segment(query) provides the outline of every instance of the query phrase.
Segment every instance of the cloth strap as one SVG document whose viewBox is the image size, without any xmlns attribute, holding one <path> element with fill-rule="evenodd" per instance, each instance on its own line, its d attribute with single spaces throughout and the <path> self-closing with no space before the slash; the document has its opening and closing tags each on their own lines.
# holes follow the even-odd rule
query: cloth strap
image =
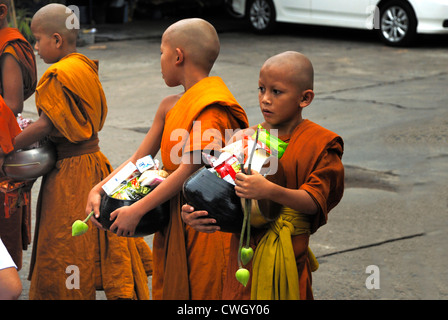
<svg viewBox="0 0 448 320">
<path fill-rule="evenodd" d="M 82 141 L 75 144 L 70 142 L 64 138 L 55 139 L 57 151 L 57 160 L 59 160 L 75 156 L 79 156 L 85 154 L 94 153 L 100 151 L 99 144 L 99 140 L 97 134 L 93 134 L 89 140 Z"/>
<path fill-rule="evenodd" d="M 253 261 L 252 274 L 251 300 L 295 300 L 300 299 L 299 286 L 299 278 L 295 256 L 291 239 L 291 236 L 307 233 L 309 234 L 311 226 L 310 216 L 300 213 L 288 207 L 283 207 L 282 211 L 278 219 L 270 223 L 269 227 L 266 233 L 260 241 L 255 251 Z M 318 263 L 314 255 L 308 247 L 308 255 L 312 272 L 318 269 Z"/>
</svg>

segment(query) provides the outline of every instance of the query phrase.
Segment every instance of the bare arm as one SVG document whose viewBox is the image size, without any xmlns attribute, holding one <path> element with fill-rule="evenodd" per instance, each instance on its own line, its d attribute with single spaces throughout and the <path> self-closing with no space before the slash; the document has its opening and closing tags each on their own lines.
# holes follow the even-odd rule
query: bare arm
<svg viewBox="0 0 448 320">
<path fill-rule="evenodd" d="M 3 90 L 2 95 L 5 102 L 15 115 L 16 116 L 23 111 L 23 103 L 24 99 L 23 90 L 23 80 L 22 71 L 19 64 L 14 57 L 10 54 L 5 54 L 0 60 L 0 66 L 2 81 Z"/>
<path fill-rule="evenodd" d="M 127 164 L 130 162 L 134 163 L 139 159 L 149 154 L 154 157 L 160 149 L 161 138 L 163 133 L 165 115 L 168 111 L 175 103 L 178 100 L 179 96 L 174 95 L 166 98 L 162 101 L 158 109 L 154 118 L 153 124 L 139 147 L 135 152 L 128 160 L 124 162 L 103 180 L 93 187 L 89 194 L 86 207 L 86 216 L 92 211 L 95 213 L 91 220 L 96 226 L 101 228 L 101 224 L 94 218 L 99 218 L 100 214 L 99 210 L 101 201 L 101 198 L 104 194 L 102 187 L 107 182 L 119 171 Z"/>
<path fill-rule="evenodd" d="M 152 209 L 168 200 L 181 191 L 183 183 L 188 177 L 202 166 L 201 164 L 189 164 L 194 161 L 184 161 L 188 158 L 193 159 L 193 154 L 191 153 L 184 157 L 183 161 L 177 169 L 152 191 L 142 199 L 127 207 L 123 207 L 116 210 L 111 214 L 111 219 L 116 219 L 114 223 L 111 225 L 110 230 L 116 232 L 117 235 L 122 236 L 133 236 L 136 227 L 143 216 Z"/>
<path fill-rule="evenodd" d="M 31 124 L 16 137 L 14 141 L 14 149 L 17 150 L 27 147 L 49 135 L 53 129 L 53 125 L 51 121 L 43 111 L 38 120 Z"/>
<path fill-rule="evenodd" d="M 276 184 L 268 180 L 257 172 L 253 171 L 251 175 L 246 175 L 242 173 L 238 173 L 236 176 L 236 182 L 235 191 L 238 196 L 242 198 L 253 199 L 257 200 L 264 199 L 273 201 L 303 213 L 308 214 L 314 214 L 318 212 L 318 207 L 312 197 L 304 190 L 289 189 Z"/>
</svg>

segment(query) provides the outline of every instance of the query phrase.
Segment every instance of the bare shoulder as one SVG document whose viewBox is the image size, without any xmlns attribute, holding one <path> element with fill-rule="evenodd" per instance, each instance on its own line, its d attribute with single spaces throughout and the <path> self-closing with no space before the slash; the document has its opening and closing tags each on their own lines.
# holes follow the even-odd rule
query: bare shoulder
<svg viewBox="0 0 448 320">
<path fill-rule="evenodd" d="M 160 103 L 158 110 L 158 113 L 162 114 L 164 116 L 172 109 L 177 102 L 181 97 L 183 93 L 179 93 L 181 94 L 175 94 L 164 97 Z"/>
<path fill-rule="evenodd" d="M 163 127 L 167 113 L 171 110 L 183 94 L 173 94 L 175 95 L 171 95 L 164 97 L 160 103 L 155 116 L 153 126 L 159 126 Z"/>
</svg>

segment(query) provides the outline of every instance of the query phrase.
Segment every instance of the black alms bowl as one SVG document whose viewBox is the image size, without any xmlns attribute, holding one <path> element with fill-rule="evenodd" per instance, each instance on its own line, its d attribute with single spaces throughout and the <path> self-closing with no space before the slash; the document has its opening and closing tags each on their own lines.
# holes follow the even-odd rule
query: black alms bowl
<svg viewBox="0 0 448 320">
<path fill-rule="evenodd" d="M 161 205 L 155 208 L 144 215 L 137 226 L 133 237 L 141 237 L 149 235 L 161 230 L 168 224 L 169 218 L 169 200 Z M 126 200 L 116 199 L 106 195 L 102 199 L 100 209 L 100 214 L 99 221 L 103 227 L 109 230 L 114 221 L 110 219 L 110 214 L 117 209 L 123 206 L 129 206 L 136 202 L 135 200 Z"/>
<path fill-rule="evenodd" d="M 197 171 L 186 180 L 183 186 L 183 193 L 186 200 L 189 205 L 193 206 L 196 211 L 203 210 L 208 212 L 207 218 L 216 218 L 217 224 L 222 232 L 236 233 L 240 233 L 244 217 L 240 198 L 235 194 L 234 185 L 218 177 L 215 173 L 210 172 L 205 166 Z"/>
</svg>

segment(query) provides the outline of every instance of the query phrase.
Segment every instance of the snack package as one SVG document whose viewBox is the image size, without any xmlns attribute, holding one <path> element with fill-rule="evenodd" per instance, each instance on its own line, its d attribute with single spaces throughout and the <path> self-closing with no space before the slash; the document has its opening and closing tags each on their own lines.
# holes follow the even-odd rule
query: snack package
<svg viewBox="0 0 448 320">
<path fill-rule="evenodd" d="M 117 188 L 121 187 L 122 183 L 127 184 L 127 182 L 139 175 L 139 172 L 136 166 L 131 162 L 127 164 L 119 171 L 106 183 L 102 186 L 102 187 L 106 194 L 110 196 L 111 195 L 115 192 Z"/>
<path fill-rule="evenodd" d="M 103 185 L 103 189 L 108 196 L 118 199 L 127 200 L 138 200 L 144 197 L 150 192 L 168 176 L 167 172 L 163 170 L 152 169 L 148 169 L 141 172 L 138 167 L 131 162 L 129 162 L 119 171 L 105 184 Z M 141 169 L 145 167 L 151 168 L 155 166 L 159 165 L 148 156 L 137 161 Z"/>
<path fill-rule="evenodd" d="M 285 142 L 280 139 L 276 136 L 271 134 L 266 130 L 259 124 L 258 126 L 259 134 L 258 141 L 266 145 L 269 150 L 269 154 L 276 156 L 280 159 L 285 151 L 288 145 L 289 144 Z M 255 139 L 256 132 L 252 136 L 253 139 Z"/>
<path fill-rule="evenodd" d="M 26 128 L 26 127 L 32 123 L 32 120 L 27 118 L 23 118 L 22 114 L 20 112 L 17 116 L 17 121 L 19 126 L 22 130 Z"/>
<path fill-rule="evenodd" d="M 138 200 L 142 198 L 148 194 L 151 190 L 151 188 L 147 186 L 140 185 L 138 175 L 126 183 L 121 184 L 119 188 L 115 192 L 111 194 L 111 197 L 118 199 L 129 200 Z"/>
<path fill-rule="evenodd" d="M 154 188 L 162 182 L 168 175 L 167 171 L 161 170 L 146 170 L 139 178 L 139 182 L 140 186 L 146 186 L 152 189 Z"/>
<path fill-rule="evenodd" d="M 213 164 L 218 158 L 214 156 L 204 152 L 202 152 L 202 157 L 203 161 L 207 167 L 213 167 Z"/>
<path fill-rule="evenodd" d="M 238 158 L 234 155 L 223 151 L 219 157 L 213 164 L 214 169 L 221 178 L 230 183 L 235 184 L 235 179 L 236 173 L 238 173 L 241 169 L 240 163 Z"/>
<path fill-rule="evenodd" d="M 151 155 L 148 155 L 136 161 L 136 166 L 138 170 L 142 173 L 149 169 L 153 168 L 157 165 L 156 164 Z"/>
</svg>

